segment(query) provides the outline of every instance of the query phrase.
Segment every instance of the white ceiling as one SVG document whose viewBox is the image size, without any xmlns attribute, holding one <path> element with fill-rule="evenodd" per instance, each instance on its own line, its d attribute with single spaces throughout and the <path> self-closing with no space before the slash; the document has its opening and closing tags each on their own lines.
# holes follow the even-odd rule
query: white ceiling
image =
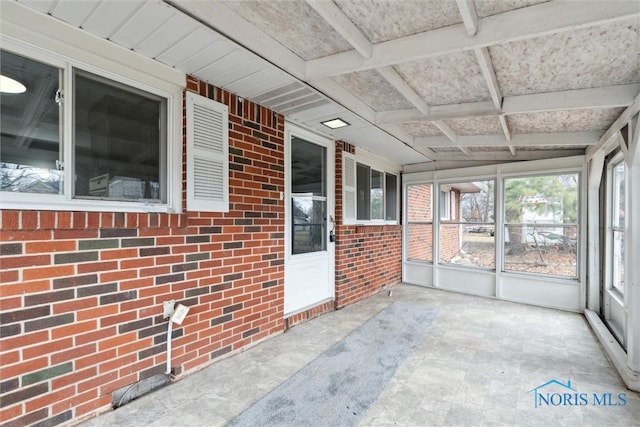
<svg viewBox="0 0 640 427">
<path fill-rule="evenodd" d="M 265 0 L 257 1 L 123 0 L 18 0 L 22 4 L 59 19 L 139 53 L 281 112 L 290 120 L 337 139 L 342 139 L 403 165 L 433 161 L 506 161 L 582 154 L 587 147 L 596 145 L 609 127 L 640 93 L 640 1 L 454 0 Z M 339 116 L 351 125 L 333 132 L 319 122 Z"/>
</svg>

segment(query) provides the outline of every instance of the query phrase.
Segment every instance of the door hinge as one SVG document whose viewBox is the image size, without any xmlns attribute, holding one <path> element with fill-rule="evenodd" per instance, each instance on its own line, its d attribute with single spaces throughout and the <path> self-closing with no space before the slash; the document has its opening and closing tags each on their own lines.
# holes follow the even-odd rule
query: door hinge
<svg viewBox="0 0 640 427">
<path fill-rule="evenodd" d="M 56 160 L 56 169 L 59 171 L 63 171 L 64 169 L 64 162 L 59 160 Z"/>
</svg>

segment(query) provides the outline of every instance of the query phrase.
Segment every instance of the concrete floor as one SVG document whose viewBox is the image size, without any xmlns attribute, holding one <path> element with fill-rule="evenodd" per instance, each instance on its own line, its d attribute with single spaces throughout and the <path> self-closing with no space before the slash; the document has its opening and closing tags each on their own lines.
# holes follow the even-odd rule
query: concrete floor
<svg viewBox="0 0 640 427">
<path fill-rule="evenodd" d="M 425 304 L 440 309 L 433 328 L 426 332 L 421 344 L 398 370 L 364 418 L 362 425 L 439 426 L 523 425 L 528 426 L 640 426 L 640 396 L 627 389 L 606 357 L 582 315 L 407 285 L 393 287 L 393 296 L 381 293 L 357 304 L 322 316 L 269 339 L 246 351 L 228 358 L 171 385 L 89 421 L 83 426 L 222 426 L 298 371 L 393 301 L 404 300 Z M 584 406 L 544 405 L 534 409 L 534 393 L 529 391 L 553 379 L 566 383 L 568 379 L 577 393 L 585 393 Z M 592 395 L 611 393 L 615 404 L 619 393 L 625 393 L 626 406 L 593 405 Z M 563 393 L 562 388 L 553 385 L 540 391 Z M 322 420 L 310 420 L 310 425 L 322 425 Z"/>
</svg>

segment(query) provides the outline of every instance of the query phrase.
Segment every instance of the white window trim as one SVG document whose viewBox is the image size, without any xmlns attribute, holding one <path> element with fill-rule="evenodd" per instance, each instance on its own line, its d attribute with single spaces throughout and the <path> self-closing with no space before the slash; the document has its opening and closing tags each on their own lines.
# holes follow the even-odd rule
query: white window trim
<svg viewBox="0 0 640 427">
<path fill-rule="evenodd" d="M 3 209 L 18 209 L 135 212 L 181 213 L 182 209 L 182 95 L 186 75 L 107 41 L 88 34 L 45 15 L 30 11 L 19 5 L 8 3 L 3 6 L 2 22 L 3 32 L 0 36 L 1 48 L 63 69 L 64 77 L 63 86 L 66 100 L 63 104 L 62 137 L 63 160 L 65 164 L 64 185 L 64 195 L 58 195 L 0 192 Z M 167 109 L 166 203 L 99 200 L 73 198 L 72 189 L 73 153 L 73 141 L 71 87 L 73 68 L 78 68 L 121 83 L 165 98 Z M 42 33 L 42 27 L 48 31 Z"/>
<path fill-rule="evenodd" d="M 343 224 L 348 225 L 396 225 L 400 224 L 400 213 L 401 193 L 400 189 L 401 173 L 401 167 L 391 162 L 386 161 L 371 154 L 362 149 L 358 149 L 355 155 L 343 151 L 343 174 L 342 178 L 343 188 Z M 357 191 L 357 169 L 356 165 L 359 163 L 379 172 L 383 172 L 383 180 L 382 185 L 384 197 L 383 200 L 383 212 L 386 212 L 386 175 L 391 174 L 396 176 L 396 207 L 395 211 L 396 220 L 377 219 L 373 220 L 365 220 L 357 219 L 357 197 L 354 198 L 354 203 L 353 210 L 354 214 L 353 218 L 347 218 L 346 211 L 345 184 L 346 180 L 344 164 L 345 159 L 351 159 L 355 162 L 353 171 L 354 175 L 353 180 L 354 188 L 348 187 L 347 191 L 352 190 L 355 196 Z"/>
<path fill-rule="evenodd" d="M 451 213 L 451 201 L 452 197 L 450 187 L 445 185 L 441 185 L 438 194 L 439 196 L 438 201 L 440 205 L 438 208 L 439 210 L 439 215 L 441 220 L 449 220 L 452 218 Z M 446 194 L 446 200 L 445 204 L 446 208 L 446 215 L 442 215 L 442 210 L 443 208 L 440 197 L 442 194 Z"/>
</svg>

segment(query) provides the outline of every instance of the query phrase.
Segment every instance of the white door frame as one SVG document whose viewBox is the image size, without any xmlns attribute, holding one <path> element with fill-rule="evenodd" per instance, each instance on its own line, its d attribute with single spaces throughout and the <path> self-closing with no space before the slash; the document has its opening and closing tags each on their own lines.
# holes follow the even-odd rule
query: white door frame
<svg viewBox="0 0 640 427">
<path fill-rule="evenodd" d="M 334 141 L 320 136 L 303 128 L 289 122 L 285 122 L 285 192 L 284 196 L 285 204 L 285 280 L 284 315 L 287 317 L 323 303 L 335 299 L 335 243 L 330 242 L 329 234 L 333 226 L 331 220 L 335 218 L 335 145 Z M 292 236 L 291 227 L 292 216 L 291 207 L 291 141 L 293 135 L 299 138 L 326 148 L 326 176 L 327 215 L 325 228 L 327 247 L 327 251 L 304 254 L 292 255 L 292 249 L 291 240 Z M 287 298 L 294 286 L 299 285 L 295 283 L 296 277 L 300 277 L 300 271 L 318 262 L 327 262 L 327 288 L 311 300 L 307 302 L 293 302 Z"/>
</svg>

